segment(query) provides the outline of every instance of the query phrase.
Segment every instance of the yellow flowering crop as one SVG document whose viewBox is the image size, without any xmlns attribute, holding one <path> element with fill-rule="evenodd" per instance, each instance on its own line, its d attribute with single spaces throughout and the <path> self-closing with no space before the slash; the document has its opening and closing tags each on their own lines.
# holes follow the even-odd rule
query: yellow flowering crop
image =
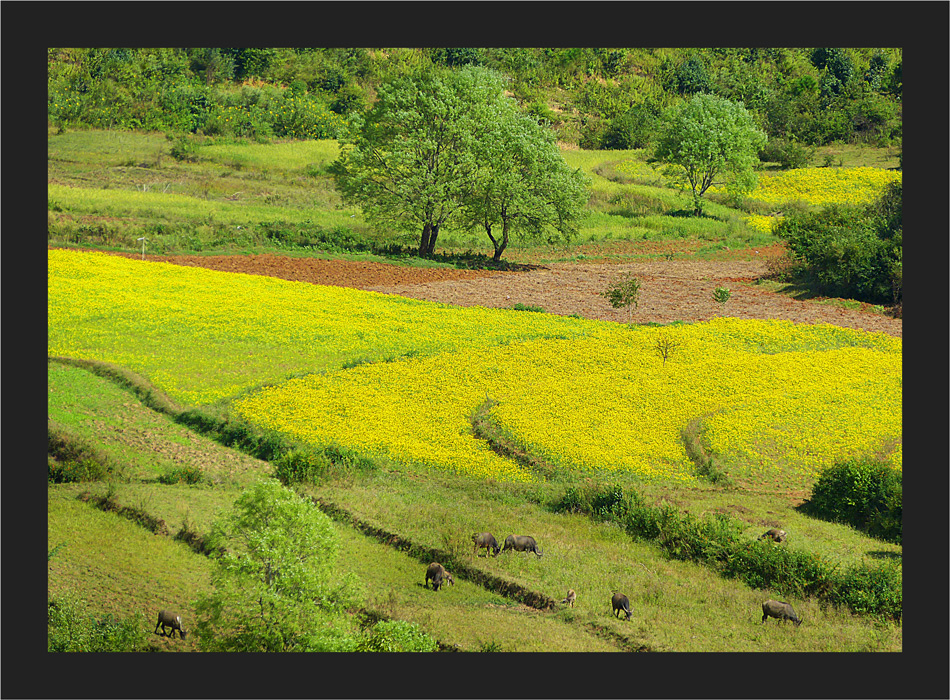
<svg viewBox="0 0 950 700">
<path fill-rule="evenodd" d="M 704 416 L 711 449 L 731 462 L 733 475 L 759 476 L 777 461 L 795 484 L 814 478 L 820 468 L 840 458 L 879 449 L 901 437 L 900 339 L 830 326 L 801 326 L 789 322 L 718 319 L 705 324 L 632 330 L 604 324 L 597 332 L 569 340 L 542 339 L 492 348 L 472 348 L 394 364 L 369 365 L 326 375 L 300 378 L 241 399 L 235 406 L 247 419 L 317 445 L 334 441 L 363 450 L 386 453 L 400 461 L 496 479 L 529 480 L 534 476 L 493 454 L 471 434 L 469 415 L 488 395 L 497 402 L 490 415 L 508 435 L 532 452 L 570 472 L 623 470 L 643 478 L 691 482 L 694 469 L 682 445 L 681 432 L 691 419 Z M 670 360 L 664 365 L 653 347 L 661 333 L 680 343 Z"/>
<path fill-rule="evenodd" d="M 517 313 L 479 307 L 459 308 L 371 292 L 131 259 L 98 253 L 52 250 L 48 254 L 48 354 L 113 362 L 142 374 L 179 401 L 194 405 L 210 404 L 268 382 L 279 381 L 298 374 L 339 368 L 349 363 L 386 360 L 414 354 L 424 355 L 458 347 L 483 346 L 542 336 L 573 337 L 587 332 L 594 322 L 541 314 Z"/>
<path fill-rule="evenodd" d="M 511 481 L 530 481 L 537 476 L 498 456 L 471 434 L 470 415 L 488 396 L 495 401 L 490 418 L 511 438 L 568 473 L 623 471 L 645 478 L 691 482 L 694 472 L 680 434 L 691 420 L 702 418 L 709 447 L 724 460 L 731 475 L 753 479 L 777 473 L 792 483 L 806 483 L 824 466 L 851 455 L 879 452 L 901 467 L 902 339 L 832 326 L 720 318 L 703 324 L 631 328 L 610 323 L 484 308 L 461 308 L 370 292 L 57 249 L 48 253 L 48 354 L 109 361 L 141 373 L 178 400 L 195 406 L 238 396 L 233 408 L 252 422 L 317 445 L 332 443 L 391 456 L 409 465 Z M 661 336 L 678 344 L 664 364 L 654 347 Z"/>
<path fill-rule="evenodd" d="M 852 168 L 816 168 L 794 169 L 771 175 L 760 175 L 757 186 L 748 198 L 772 204 L 780 204 L 791 201 L 800 200 L 815 206 L 838 204 L 862 205 L 870 202 L 880 195 L 885 185 L 902 179 L 902 172 L 872 167 Z"/>
</svg>

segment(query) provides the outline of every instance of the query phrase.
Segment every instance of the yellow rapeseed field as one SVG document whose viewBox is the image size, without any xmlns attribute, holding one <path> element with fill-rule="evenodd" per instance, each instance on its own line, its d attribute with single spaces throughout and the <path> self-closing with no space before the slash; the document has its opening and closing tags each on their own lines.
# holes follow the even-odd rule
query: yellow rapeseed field
<svg viewBox="0 0 950 700">
<path fill-rule="evenodd" d="M 643 478 L 691 482 L 693 471 L 680 436 L 690 419 L 704 416 L 710 447 L 732 464 L 733 475 L 762 478 L 775 463 L 804 481 L 838 458 L 877 451 L 901 438 L 901 340 L 828 326 L 801 326 L 789 322 L 718 319 L 707 323 L 635 330 L 604 324 L 599 331 L 571 340 L 535 340 L 493 348 L 468 349 L 393 364 L 364 366 L 323 376 L 310 376 L 266 389 L 239 401 L 236 407 L 247 419 L 318 445 L 334 441 L 365 451 L 385 453 L 401 461 L 485 477 L 528 481 L 534 476 L 495 455 L 471 434 L 469 415 L 488 395 L 497 402 L 490 415 L 512 439 L 569 472 L 623 470 Z M 664 334 L 679 345 L 665 365 L 655 351 L 656 339 Z M 899 451 L 891 459 L 900 467 Z"/>
<path fill-rule="evenodd" d="M 852 168 L 814 168 L 794 169 L 771 175 L 760 175 L 757 186 L 754 191 L 749 194 L 749 198 L 778 206 L 790 202 L 799 201 L 811 206 L 821 207 L 834 204 L 845 205 L 865 205 L 879 197 L 887 183 L 902 180 L 902 172 L 870 167 Z M 749 215 L 745 220 L 750 227 L 763 232 L 770 232 L 782 216 Z"/>
<path fill-rule="evenodd" d="M 759 480 L 778 473 L 793 481 L 812 479 L 823 466 L 852 455 L 879 452 L 901 467 L 902 342 L 899 338 L 830 326 L 720 318 L 706 323 L 630 328 L 618 324 L 494 309 L 454 307 L 380 294 L 58 249 L 48 255 L 48 354 L 109 361 L 139 372 L 185 404 L 200 405 L 235 396 L 234 409 L 250 421 L 316 445 L 332 443 L 389 456 L 410 465 L 508 481 L 531 481 L 538 476 L 500 457 L 471 435 L 470 414 L 489 397 L 495 402 L 489 415 L 506 435 L 570 474 L 619 471 L 645 478 L 689 483 L 695 478 L 680 435 L 691 419 L 702 418 L 708 446 L 722 459 L 733 476 Z M 656 351 L 657 341 L 665 337 L 677 345 L 665 363 Z"/>
</svg>

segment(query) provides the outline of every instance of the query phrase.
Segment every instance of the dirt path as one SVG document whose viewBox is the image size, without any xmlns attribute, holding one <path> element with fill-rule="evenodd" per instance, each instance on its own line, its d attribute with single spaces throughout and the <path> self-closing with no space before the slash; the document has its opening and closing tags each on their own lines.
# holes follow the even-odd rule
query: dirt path
<svg viewBox="0 0 950 700">
<path fill-rule="evenodd" d="M 541 307 L 548 312 L 563 315 L 577 314 L 590 319 L 639 322 L 702 321 L 721 315 L 752 319 L 784 319 L 805 323 L 824 323 L 902 336 L 902 321 L 868 310 L 846 309 L 812 300 L 799 301 L 752 284 L 766 272 L 765 258 L 774 251 L 763 251 L 758 259 L 690 260 L 666 260 L 623 263 L 607 262 L 552 263 L 525 272 L 501 272 L 410 267 L 372 262 L 300 258 L 267 254 L 242 256 L 147 256 L 150 260 L 329 285 L 350 287 L 457 305 L 509 308 L 518 303 Z M 631 312 L 613 309 L 599 293 L 621 274 L 631 272 L 641 280 L 639 306 Z M 731 297 L 723 309 L 711 296 L 718 285 L 730 289 Z"/>
</svg>

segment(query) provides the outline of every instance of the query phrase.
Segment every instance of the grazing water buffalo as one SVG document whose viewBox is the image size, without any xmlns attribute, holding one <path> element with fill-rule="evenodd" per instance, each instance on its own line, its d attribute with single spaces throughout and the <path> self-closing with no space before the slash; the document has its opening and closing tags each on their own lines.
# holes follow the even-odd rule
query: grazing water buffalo
<svg viewBox="0 0 950 700">
<path fill-rule="evenodd" d="M 496 539 L 491 533 L 485 532 L 480 533 L 473 533 L 472 538 L 474 546 L 473 556 L 477 555 L 478 550 L 485 547 L 491 555 L 497 556 L 501 548 Z"/>
<path fill-rule="evenodd" d="M 569 589 L 565 599 L 560 602 L 568 604 L 572 609 L 575 604 L 576 598 L 576 594 L 573 589 Z"/>
<path fill-rule="evenodd" d="M 614 593 L 611 600 L 612 607 L 615 616 L 619 617 L 620 612 L 624 613 L 626 617 L 626 620 L 630 620 L 632 613 L 630 606 L 629 600 L 627 596 L 619 593 Z"/>
<path fill-rule="evenodd" d="M 180 615 L 166 610 L 161 610 L 158 615 L 158 619 L 154 633 L 157 634 L 160 626 L 162 631 L 162 635 L 166 637 L 166 627 L 171 628 L 170 636 L 174 638 L 177 629 L 181 639 L 186 638 L 187 632 L 183 629 Z"/>
<path fill-rule="evenodd" d="M 775 542 L 780 543 L 784 542 L 787 538 L 787 534 L 783 529 L 773 528 L 760 535 L 758 539 L 769 539 Z"/>
<path fill-rule="evenodd" d="M 438 591 L 445 580 L 454 587 L 454 580 L 450 573 L 439 563 L 433 562 L 427 567 L 425 585 L 427 589 L 431 579 L 434 592 Z"/>
<path fill-rule="evenodd" d="M 763 625 L 768 617 L 773 617 L 782 621 L 783 623 L 790 619 L 797 627 L 801 624 L 801 620 L 797 615 L 790 604 L 786 602 L 770 600 L 765 601 L 762 605 L 763 614 L 762 621 Z"/>
<path fill-rule="evenodd" d="M 540 551 L 534 538 L 527 536 L 521 536 L 509 535 L 506 539 L 502 552 L 512 550 L 521 552 L 522 551 L 534 552 L 538 557 L 542 556 L 542 552 Z"/>
</svg>

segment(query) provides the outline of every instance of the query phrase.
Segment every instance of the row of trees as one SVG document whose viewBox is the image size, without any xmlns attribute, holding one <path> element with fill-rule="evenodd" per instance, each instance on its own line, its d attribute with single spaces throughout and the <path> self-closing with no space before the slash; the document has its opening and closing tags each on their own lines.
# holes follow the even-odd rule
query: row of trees
<svg viewBox="0 0 950 700">
<path fill-rule="evenodd" d="M 342 140 L 342 155 L 332 166 L 337 186 L 346 201 L 359 205 L 368 218 L 379 225 L 420 232 L 419 255 L 432 256 L 440 230 L 450 224 L 462 229 L 484 231 L 494 246 L 494 260 L 499 261 L 513 234 L 529 239 L 570 240 L 588 201 L 588 179 L 580 170 L 567 167 L 551 130 L 521 111 L 513 99 L 506 96 L 503 75 L 474 65 L 454 70 L 426 70 L 407 75 L 380 86 L 376 103 Z M 654 157 L 667 165 L 667 173 L 691 188 L 695 214 L 702 214 L 702 197 L 711 185 L 725 182 L 734 194 L 750 191 L 755 185 L 754 166 L 767 139 L 744 106 L 713 95 L 701 94 L 666 113 Z"/>
</svg>

